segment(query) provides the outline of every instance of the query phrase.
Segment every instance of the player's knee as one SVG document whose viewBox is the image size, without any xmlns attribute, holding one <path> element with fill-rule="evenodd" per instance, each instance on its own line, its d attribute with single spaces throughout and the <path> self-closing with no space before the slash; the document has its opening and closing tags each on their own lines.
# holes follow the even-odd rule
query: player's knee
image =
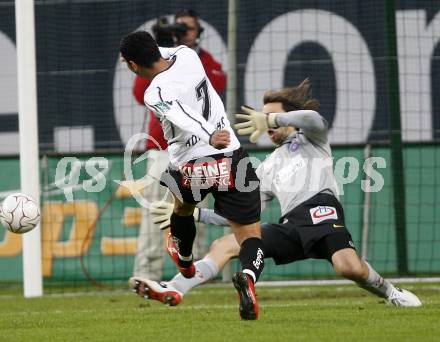
<svg viewBox="0 0 440 342">
<path fill-rule="evenodd" d="M 360 261 L 356 260 L 344 260 L 344 261 L 334 264 L 334 268 L 336 273 L 341 276 L 348 279 L 355 281 L 360 281 L 364 280 L 365 277 L 364 270 Z"/>
<path fill-rule="evenodd" d="M 221 239 L 223 238 L 220 238 L 215 240 L 211 243 L 210 248 L 210 252 L 215 252 L 215 251 L 220 249 L 222 245 Z"/>
<path fill-rule="evenodd" d="M 215 253 L 216 251 L 220 251 L 225 254 L 229 255 L 231 257 L 237 256 L 239 252 L 239 246 L 233 234 L 229 234 L 213 241 L 210 247 L 210 251 L 211 253 Z"/>
<path fill-rule="evenodd" d="M 246 239 L 254 237 L 261 238 L 261 229 L 260 222 L 258 222 L 250 224 L 239 224 L 235 222 L 231 221 L 229 221 L 231 229 L 234 235 L 237 242 L 241 245 L 243 241 L 247 240 Z"/>
</svg>

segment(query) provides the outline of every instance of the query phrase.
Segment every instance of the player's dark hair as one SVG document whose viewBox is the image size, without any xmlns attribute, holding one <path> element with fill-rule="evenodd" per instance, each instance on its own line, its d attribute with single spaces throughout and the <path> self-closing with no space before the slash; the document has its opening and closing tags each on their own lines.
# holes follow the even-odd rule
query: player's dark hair
<svg viewBox="0 0 440 342">
<path fill-rule="evenodd" d="M 311 87 L 310 80 L 307 78 L 297 86 L 293 87 L 289 87 L 283 88 L 277 91 L 267 91 L 264 95 L 263 102 L 264 104 L 276 102 L 280 102 L 286 112 L 290 111 L 306 109 L 318 111 L 320 105 L 319 101 L 311 96 Z"/>
<path fill-rule="evenodd" d="M 153 37 L 149 33 L 145 31 L 138 31 L 129 34 L 122 38 L 119 49 L 122 56 L 127 62 L 132 61 L 141 66 L 149 68 L 162 57 L 157 44 Z"/>
</svg>

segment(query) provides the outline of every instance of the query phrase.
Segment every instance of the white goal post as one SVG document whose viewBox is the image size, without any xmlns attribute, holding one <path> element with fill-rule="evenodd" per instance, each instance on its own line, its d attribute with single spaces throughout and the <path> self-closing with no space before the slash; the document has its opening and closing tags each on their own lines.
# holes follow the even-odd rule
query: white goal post
<svg viewBox="0 0 440 342">
<path fill-rule="evenodd" d="M 39 156 L 37 110 L 36 65 L 34 12 L 34 0 L 15 0 L 16 36 L 18 87 L 18 95 L 20 159 L 20 170 L 21 192 L 30 195 L 39 203 L 40 196 L 39 183 Z M 23 246 L 23 284 L 25 297 L 37 297 L 43 295 L 42 279 L 40 223 L 36 228 L 22 236 Z"/>
</svg>

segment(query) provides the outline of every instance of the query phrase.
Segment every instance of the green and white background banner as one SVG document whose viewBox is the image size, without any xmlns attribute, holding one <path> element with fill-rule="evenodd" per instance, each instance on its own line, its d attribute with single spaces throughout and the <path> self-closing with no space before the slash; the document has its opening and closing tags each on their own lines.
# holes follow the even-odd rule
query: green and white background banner
<svg viewBox="0 0 440 342">
<path fill-rule="evenodd" d="M 78 179 L 70 186 L 71 202 L 66 199 L 65 187 L 56 184 L 56 169 L 61 157 L 45 157 L 41 159 L 42 217 L 42 259 L 45 282 L 73 282 L 87 279 L 86 275 L 99 281 L 124 281 L 131 275 L 140 219 L 140 206 L 125 188 L 120 186 L 116 181 L 124 179 L 123 156 L 116 154 L 69 157 L 71 162 L 67 164 L 66 173 L 68 177 L 77 172 L 74 165 L 80 165 Z M 407 199 L 406 204 L 408 263 L 409 273 L 415 275 L 432 275 L 440 273 L 440 258 L 438 224 L 440 217 L 438 208 L 440 188 L 440 174 L 437 167 L 440 156 L 440 147 L 427 145 L 406 147 L 403 152 L 406 160 L 405 166 Z M 373 168 L 383 176 L 384 185 L 381 191 L 370 193 L 368 250 L 367 254 L 370 260 L 381 273 L 397 274 L 396 239 L 394 226 L 393 199 L 389 168 Z M 345 169 L 342 202 L 345 209 L 347 225 L 353 236 L 356 247 L 360 252 L 365 204 L 365 195 L 361 183 L 365 178 L 363 148 L 334 148 L 334 164 L 343 165 Z M 0 281 L 15 282 L 22 280 L 21 236 L 0 229 Z M 289 265 L 275 267 L 270 260 L 263 276 L 265 280 L 286 279 L 320 278 L 334 275 L 329 264 L 322 261 L 309 260 Z M 0 170 L 9 176 L 2 179 L 0 186 L 4 194 L 19 189 L 18 158 L 3 157 L 0 161 Z M 93 164 L 105 177 L 105 185 L 101 192 L 89 192 L 83 189 L 92 179 L 92 185 L 97 184 L 85 169 L 86 163 Z M 279 215 L 279 205 L 273 202 L 263 214 L 263 221 L 277 222 Z M 389 166 L 391 152 L 385 147 L 372 149 L 372 156 L 383 157 Z M 144 177 L 145 164 L 144 160 L 132 166 L 134 179 Z M 205 244 L 223 234 L 223 229 L 208 227 Z M 164 273 L 166 279 L 175 273 L 175 266 L 166 258 Z M 263 159 L 271 150 L 253 151 L 250 155 Z M 108 160 L 108 168 L 99 168 L 99 160 Z M 358 166 L 354 166 L 353 160 L 359 161 Z"/>
<path fill-rule="evenodd" d="M 118 46 L 122 36 L 140 28 L 148 29 L 161 16 L 171 17 L 178 9 L 190 7 L 198 12 L 204 30 L 200 43 L 221 63 L 231 85 L 231 92 L 220 94 L 226 103 L 235 103 L 235 111 L 244 103 L 261 109 L 263 94 L 266 90 L 295 85 L 307 77 L 311 79 L 313 95 L 321 102 L 320 112 L 329 123 L 329 138 L 334 150 L 334 164 L 344 189 L 341 201 L 345 209 L 348 227 L 360 253 L 368 258 L 381 273 L 401 275 L 438 275 L 440 271 L 440 144 L 440 2 L 431 0 L 371 1 L 261 1 L 239 0 L 236 10 L 228 11 L 228 1 L 132 1 L 128 0 L 50 1 L 35 1 L 35 40 L 37 64 L 38 118 L 42 220 L 42 261 L 45 283 L 88 280 L 105 281 L 124 281 L 131 275 L 140 219 L 140 206 L 127 189 L 114 181 L 124 180 L 124 148 L 133 135 L 145 131 L 148 121 L 144 108 L 133 99 L 132 88 L 134 76 L 119 60 Z M 0 193 L 4 196 L 20 189 L 19 168 L 17 73 L 15 10 L 14 1 L 0 0 L 0 156 Z M 0 229 L 0 281 L 19 283 L 22 278 L 22 237 Z M 263 279 L 321 278 L 334 275 L 326 262 L 310 260 L 276 268 L 269 260 Z M 381 191 L 365 193 L 361 183 L 366 178 L 364 156 L 366 147 L 371 147 L 370 156 L 383 158 L 384 163 L 371 165 L 384 181 Z M 273 148 L 264 135 L 255 147 L 242 138 L 243 145 L 261 160 Z M 279 208 L 276 202 L 263 213 L 263 221 L 277 221 Z M 203 244 L 207 247 L 212 240 L 224 233 L 222 229 L 209 227 Z M 146 159 L 133 165 L 135 180 L 144 176 Z M 167 257 L 163 275 L 170 277 L 176 270 Z M 228 30 L 228 14 L 233 15 L 239 24 L 234 32 Z M 234 58 L 228 59 L 228 39 L 235 41 Z"/>
</svg>

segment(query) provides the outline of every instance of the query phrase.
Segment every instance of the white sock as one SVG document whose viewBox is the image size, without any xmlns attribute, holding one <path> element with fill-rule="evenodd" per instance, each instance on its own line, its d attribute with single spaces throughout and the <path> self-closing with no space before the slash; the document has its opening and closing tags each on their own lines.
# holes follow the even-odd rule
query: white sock
<svg viewBox="0 0 440 342">
<path fill-rule="evenodd" d="M 372 293 L 379 296 L 384 298 L 388 298 L 392 291 L 393 285 L 389 282 L 380 276 L 372 267 L 368 262 L 365 262 L 369 270 L 369 274 L 367 280 L 363 283 L 358 283 L 359 286 Z"/>
<path fill-rule="evenodd" d="M 191 253 L 191 255 L 186 257 L 181 255 L 182 254 L 178 253 L 178 256 L 180 260 L 187 261 L 191 261 L 193 259 L 193 255 Z"/>
<path fill-rule="evenodd" d="M 247 274 L 251 276 L 254 284 L 256 283 L 256 277 L 255 273 L 252 270 L 246 269 L 245 268 L 242 272 Z"/>
<path fill-rule="evenodd" d="M 206 257 L 201 260 L 195 262 L 196 272 L 195 276 L 191 278 L 184 278 L 180 272 L 168 283 L 181 293 L 184 294 L 191 290 L 193 288 L 215 277 L 218 273 L 219 269 L 216 263 L 212 260 Z"/>
</svg>

